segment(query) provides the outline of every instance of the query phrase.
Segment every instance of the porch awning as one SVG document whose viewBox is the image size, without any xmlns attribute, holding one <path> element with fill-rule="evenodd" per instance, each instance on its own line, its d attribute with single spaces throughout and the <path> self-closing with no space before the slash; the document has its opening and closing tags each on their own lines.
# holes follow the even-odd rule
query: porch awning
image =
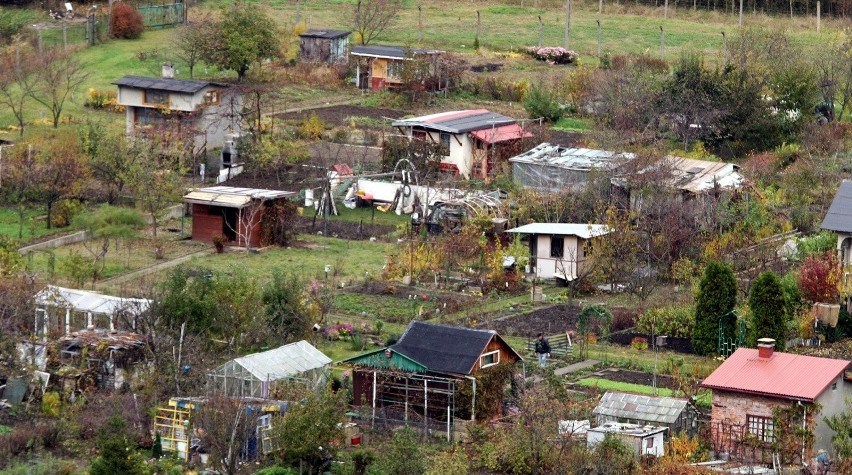
<svg viewBox="0 0 852 475">
<path fill-rule="evenodd" d="M 523 130 L 519 124 L 509 124 L 498 127 L 478 130 L 471 132 L 471 135 L 484 142 L 491 144 L 523 138 L 532 137 L 532 133 Z"/>
</svg>

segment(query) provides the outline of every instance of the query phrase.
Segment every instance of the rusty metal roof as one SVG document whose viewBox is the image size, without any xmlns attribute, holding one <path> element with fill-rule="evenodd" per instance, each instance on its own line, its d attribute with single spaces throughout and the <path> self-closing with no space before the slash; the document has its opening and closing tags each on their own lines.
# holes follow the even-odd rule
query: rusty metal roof
<svg viewBox="0 0 852 475">
<path fill-rule="evenodd" d="M 759 357 L 757 349 L 739 348 L 729 357 L 708 377 L 700 385 L 706 388 L 788 399 L 812 402 L 833 382 L 842 374 L 849 364 L 849 361 L 808 356 L 779 352 L 775 352 L 768 358 Z"/>
<path fill-rule="evenodd" d="M 93 347 L 101 345 L 105 345 L 109 348 L 115 350 L 125 350 L 145 346 L 146 340 L 144 336 L 133 332 L 121 331 L 111 331 L 103 329 L 95 329 L 93 330 L 83 330 L 62 336 L 59 340 L 60 344 L 63 348 L 88 346 Z"/>
</svg>

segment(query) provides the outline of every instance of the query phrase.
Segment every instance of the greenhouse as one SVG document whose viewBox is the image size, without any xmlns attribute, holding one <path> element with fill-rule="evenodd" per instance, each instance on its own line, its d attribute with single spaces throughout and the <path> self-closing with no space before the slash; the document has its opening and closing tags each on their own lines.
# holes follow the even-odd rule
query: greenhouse
<svg viewBox="0 0 852 475">
<path fill-rule="evenodd" d="M 285 381 L 294 381 L 301 382 L 314 389 L 319 389 L 327 383 L 329 376 L 329 366 L 332 360 L 309 343 L 303 340 L 267 351 L 248 355 L 231 360 L 209 373 L 207 378 L 209 393 L 232 397 L 254 397 L 267 398 L 274 383 Z"/>
</svg>

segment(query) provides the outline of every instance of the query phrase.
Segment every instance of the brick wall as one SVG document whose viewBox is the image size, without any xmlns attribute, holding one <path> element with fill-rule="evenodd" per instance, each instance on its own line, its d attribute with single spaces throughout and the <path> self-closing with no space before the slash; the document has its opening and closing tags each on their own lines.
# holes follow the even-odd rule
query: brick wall
<svg viewBox="0 0 852 475">
<path fill-rule="evenodd" d="M 214 236 L 218 236 L 223 234 L 223 217 L 209 214 L 209 206 L 200 204 L 192 204 L 192 240 L 211 242 Z"/>
<path fill-rule="evenodd" d="M 742 425 L 746 425 L 746 415 L 751 415 L 765 417 L 772 417 L 772 408 L 780 405 L 789 403 L 782 399 L 778 399 L 714 390 L 713 392 L 711 418 L 714 423 L 735 424 Z"/>
</svg>

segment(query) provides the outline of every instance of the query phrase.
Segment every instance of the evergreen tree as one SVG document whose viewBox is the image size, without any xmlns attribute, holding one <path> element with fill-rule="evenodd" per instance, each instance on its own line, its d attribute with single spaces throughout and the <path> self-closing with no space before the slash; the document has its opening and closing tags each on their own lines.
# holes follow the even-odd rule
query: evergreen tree
<svg viewBox="0 0 852 475">
<path fill-rule="evenodd" d="M 785 349 L 785 332 L 786 320 L 784 291 L 776 274 L 768 271 L 759 275 L 752 286 L 748 301 L 752 316 L 752 328 L 749 339 L 749 344 L 754 347 L 758 338 L 772 338 L 776 340 L 776 348 L 781 350 Z"/>
<path fill-rule="evenodd" d="M 696 298 L 695 323 L 692 339 L 693 349 L 697 354 L 708 355 L 715 353 L 717 349 L 719 326 L 721 322 L 726 337 L 733 337 L 736 332 L 736 317 L 731 311 L 736 307 L 736 282 L 734 274 L 731 268 L 724 264 L 715 262 L 708 265 L 699 284 L 699 289 Z"/>
<path fill-rule="evenodd" d="M 90 475 L 109 475 L 122 474 L 133 475 L 142 473 L 140 461 L 134 449 L 135 447 L 127 433 L 127 424 L 124 419 L 116 416 L 110 418 L 101 429 L 96 443 L 100 456 L 93 461 L 89 471 Z"/>
<path fill-rule="evenodd" d="M 161 458 L 163 454 L 162 442 L 159 432 L 156 435 L 153 447 L 152 448 L 152 456 L 157 459 Z"/>
</svg>

